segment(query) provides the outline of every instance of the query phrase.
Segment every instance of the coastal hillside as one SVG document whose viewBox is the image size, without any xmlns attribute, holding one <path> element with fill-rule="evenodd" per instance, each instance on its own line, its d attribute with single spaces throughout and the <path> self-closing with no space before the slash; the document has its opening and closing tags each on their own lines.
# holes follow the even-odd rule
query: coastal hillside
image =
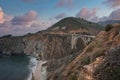
<svg viewBox="0 0 120 80">
<path fill-rule="evenodd" d="M 6 55 L 7 56 L 11 56 L 16 55 L 14 56 L 25 55 L 34 56 L 40 61 L 47 61 L 45 62 L 47 63 L 42 66 L 47 66 L 47 70 L 45 67 L 47 74 L 47 78 L 51 79 L 50 78 L 56 71 L 58 72 L 65 68 L 68 64 L 76 58 L 83 50 L 92 40 L 94 40 L 96 34 L 98 34 L 102 29 L 103 31 L 102 26 L 101 26 L 97 24 L 86 21 L 82 19 L 76 18 L 65 18 L 48 29 L 44 31 L 38 32 L 33 34 L 29 34 L 22 36 L 17 36 L 17 37 L 9 35 L 8 36 L 4 36 L 0 38 L 0 55 L 2 56 Z M 58 25 L 62 25 L 58 28 L 60 29 L 56 29 Z M 72 26 L 68 26 L 69 23 Z M 58 79 L 54 79 L 52 80 L 56 80 Z M 63 25 L 64 27 L 63 29 Z"/>
<path fill-rule="evenodd" d="M 120 71 L 120 67 L 119 69 L 120 63 L 120 44 L 120 25 L 117 25 L 112 28 L 108 28 L 110 29 L 105 31 L 100 32 L 92 42 L 84 49 L 82 53 L 78 55 L 75 59 L 62 70 L 57 73 L 56 73 L 49 78 L 48 80 L 119 80 L 120 78 L 120 74 L 119 76 Z"/>
</svg>

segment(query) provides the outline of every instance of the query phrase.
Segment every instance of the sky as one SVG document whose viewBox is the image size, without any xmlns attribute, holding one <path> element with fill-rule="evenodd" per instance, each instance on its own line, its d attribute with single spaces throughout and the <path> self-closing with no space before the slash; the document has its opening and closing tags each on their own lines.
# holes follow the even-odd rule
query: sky
<svg viewBox="0 0 120 80">
<path fill-rule="evenodd" d="M 110 20 L 120 20 L 120 0 L 0 0 L 0 36 L 6 35 L 10 34 L 15 36 L 24 35 L 24 34 L 38 32 L 38 31 L 47 29 L 49 27 L 60 20 L 66 17 L 72 17 L 83 18 L 87 20 L 92 22 L 96 22 Z"/>
</svg>

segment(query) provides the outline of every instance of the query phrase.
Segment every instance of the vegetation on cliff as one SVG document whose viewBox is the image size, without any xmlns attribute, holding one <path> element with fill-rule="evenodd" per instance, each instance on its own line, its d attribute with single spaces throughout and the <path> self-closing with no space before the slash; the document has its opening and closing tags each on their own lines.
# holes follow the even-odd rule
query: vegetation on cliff
<svg viewBox="0 0 120 80">
<path fill-rule="evenodd" d="M 114 27 L 110 24 L 109 24 L 105 27 L 105 31 L 108 31 L 112 29 Z"/>
</svg>

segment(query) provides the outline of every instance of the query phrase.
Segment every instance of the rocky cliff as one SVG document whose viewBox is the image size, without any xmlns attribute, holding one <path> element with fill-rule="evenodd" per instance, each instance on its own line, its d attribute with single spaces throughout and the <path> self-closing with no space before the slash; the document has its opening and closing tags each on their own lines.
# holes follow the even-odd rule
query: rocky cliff
<svg viewBox="0 0 120 80">
<path fill-rule="evenodd" d="M 62 58 L 66 56 L 70 55 L 81 50 L 86 46 L 81 38 L 79 38 L 75 41 L 77 42 L 72 43 L 72 35 L 67 35 L 55 34 L 41 33 L 43 34 L 40 33 L 31 35 L 27 36 L 19 37 L 1 38 L 0 41 L 0 51 L 1 55 L 3 52 L 3 54 L 12 55 L 22 54 L 29 55 L 33 55 L 40 58 L 42 60 L 57 59 Z M 77 46 L 72 46 L 75 45 Z"/>
<path fill-rule="evenodd" d="M 85 48 L 81 54 L 80 54 L 66 66 L 60 71 L 52 75 L 48 80 L 119 80 L 120 78 L 120 67 L 119 69 L 120 63 L 120 26 L 118 25 L 108 31 L 103 31 L 98 34 L 95 40 L 94 40 Z"/>
<path fill-rule="evenodd" d="M 9 55 L 13 54 L 17 55 L 18 54 L 33 55 L 40 58 L 42 60 L 57 59 L 62 58 L 66 56 L 70 55 L 81 50 L 86 46 L 81 38 L 78 38 L 76 42 L 74 43 L 72 43 L 72 35 L 67 35 L 55 34 L 41 33 L 43 34 L 38 33 L 40 34 L 35 34 L 27 36 L 19 37 L 3 38 L 0 39 L 0 53 L 3 54 Z"/>
<path fill-rule="evenodd" d="M 71 33 L 70 35 L 60 34 L 52 34 L 48 33 L 44 32 L 46 33 L 39 33 L 31 35 L 24 36 L 20 37 L 8 37 L 10 38 L 5 37 L 0 39 L 0 51 L 1 55 L 31 55 L 36 57 L 40 59 L 38 60 L 43 60 L 47 61 L 47 64 L 44 66 L 47 66 L 47 71 L 48 77 L 52 75 L 50 74 L 54 72 L 54 71 L 59 69 L 63 67 L 69 63 L 77 56 L 79 52 L 83 50 L 86 46 L 87 45 L 83 43 L 85 42 L 80 38 L 79 37 L 75 38 L 77 37 L 72 37 Z"/>
</svg>

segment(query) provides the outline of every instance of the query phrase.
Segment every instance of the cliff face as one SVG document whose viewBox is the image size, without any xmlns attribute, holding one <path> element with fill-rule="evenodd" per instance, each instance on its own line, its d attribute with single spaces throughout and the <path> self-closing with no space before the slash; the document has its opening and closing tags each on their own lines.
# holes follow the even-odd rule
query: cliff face
<svg viewBox="0 0 120 80">
<path fill-rule="evenodd" d="M 55 74 L 50 78 L 47 80 L 119 80 L 120 76 L 120 67 L 119 69 L 120 63 L 120 31 L 120 26 L 115 26 L 115 27 L 108 31 L 103 31 L 98 34 L 95 40 L 94 40 L 85 48 L 81 54 L 80 54 L 66 66 L 60 71 Z"/>
<path fill-rule="evenodd" d="M 54 34 L 50 34 L 44 33 L 42 34 L 38 34 L 22 37 L 17 37 L 5 38 L 1 38 L 0 41 L 0 51 L 1 53 L 10 55 L 13 54 L 17 55 L 18 54 L 33 55 L 40 58 L 42 60 L 57 59 L 62 58 L 66 56 L 70 55 L 79 51 L 80 50 L 81 50 L 86 46 L 83 42 L 82 39 L 79 38 L 75 41 L 77 42 L 72 43 L 72 36 L 70 35 L 66 35 Z"/>
<path fill-rule="evenodd" d="M 19 54 L 23 53 L 24 45 L 23 44 L 23 40 L 22 42 L 23 37 L 12 37 L 10 38 L 1 38 L 0 41 L 0 54 L 9 54 L 7 55 L 11 54 L 15 54 L 13 53 L 18 54 Z"/>
</svg>

